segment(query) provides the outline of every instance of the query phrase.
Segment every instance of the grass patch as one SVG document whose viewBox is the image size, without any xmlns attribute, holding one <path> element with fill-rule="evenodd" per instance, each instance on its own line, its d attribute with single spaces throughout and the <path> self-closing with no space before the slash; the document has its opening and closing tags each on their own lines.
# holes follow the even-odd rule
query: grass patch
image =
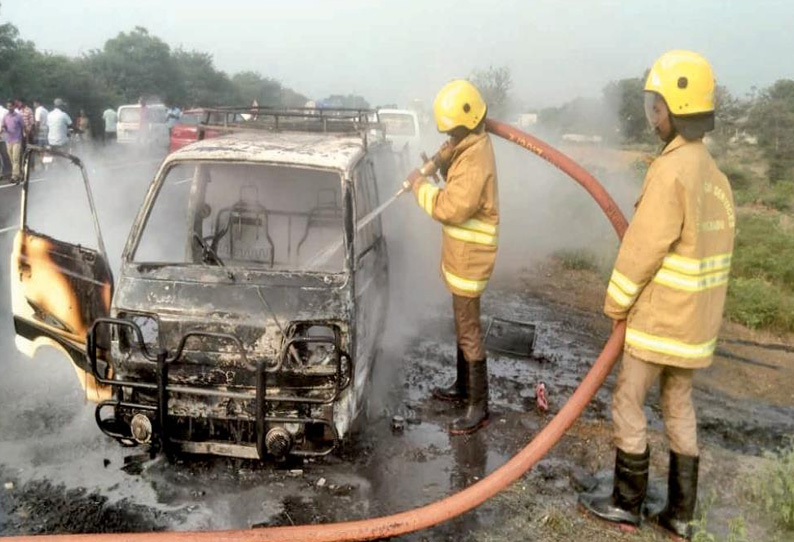
<svg viewBox="0 0 794 542">
<path fill-rule="evenodd" d="M 762 191 L 754 186 L 746 189 L 733 191 L 734 199 L 737 206 L 741 207 L 760 203 L 762 196 Z"/>
<path fill-rule="evenodd" d="M 783 212 L 794 210 L 794 182 L 780 182 L 773 185 L 768 191 L 760 196 L 759 201 L 767 207 Z"/>
<path fill-rule="evenodd" d="M 754 181 L 752 172 L 746 168 L 732 163 L 728 163 L 721 166 L 721 170 L 727 177 L 733 190 L 736 191 L 741 191 L 749 189 Z"/>
<path fill-rule="evenodd" d="M 692 532 L 692 542 L 736 542 L 748 542 L 747 524 L 744 518 L 740 516 L 731 518 L 728 522 L 728 529 L 727 538 L 722 537 L 710 531 L 709 524 L 708 515 L 716 500 L 716 494 L 712 491 L 700 501 L 695 519 L 691 522 Z"/>
<path fill-rule="evenodd" d="M 794 208 L 794 180 L 790 177 L 780 177 L 770 165 L 768 161 L 759 154 L 757 149 L 740 148 L 734 148 L 718 159 L 718 167 L 727 177 L 733 190 L 736 203 L 740 206 L 759 204 L 771 209 L 783 212 L 791 212 Z"/>
<path fill-rule="evenodd" d="M 761 278 L 794 294 L 794 232 L 784 228 L 779 217 L 753 214 L 739 214 L 732 267 L 734 277 Z"/>
<path fill-rule="evenodd" d="M 794 296 L 786 293 L 780 288 L 761 279 L 757 278 L 746 279 L 741 277 L 730 280 L 729 285 L 725 313 L 730 320 L 740 323 L 752 329 L 767 328 L 772 328 L 784 331 L 794 331 Z"/>
<path fill-rule="evenodd" d="M 554 256 L 562 263 L 563 268 L 570 270 L 579 270 L 599 272 L 601 268 L 599 261 L 594 253 L 584 249 L 566 249 L 555 252 Z"/>
<path fill-rule="evenodd" d="M 501 493 L 491 501 L 501 511 L 501 515 L 497 521 L 481 524 L 478 529 L 469 533 L 472 537 L 464 539 L 485 542 L 511 542 L 519 540 L 541 540 L 545 542 L 569 542 L 583 540 L 591 542 L 629 542 L 626 534 L 582 513 L 578 509 L 574 499 L 568 500 L 556 498 L 543 492 L 542 481 L 535 479 L 531 474 Z M 665 542 L 667 538 L 650 528 L 641 530 L 630 537 L 630 542 Z"/>
<path fill-rule="evenodd" d="M 772 456 L 773 462 L 763 470 L 753 489 L 754 496 L 761 504 L 763 508 L 773 521 L 785 532 L 794 533 L 794 435 L 790 439 L 790 447 L 777 455 Z"/>
<path fill-rule="evenodd" d="M 725 315 L 730 319 L 752 328 L 770 328 L 782 331 L 794 331 L 794 232 L 786 230 L 781 224 L 780 217 L 744 213 L 739 215 L 732 267 L 732 279 L 729 284 Z"/>
</svg>

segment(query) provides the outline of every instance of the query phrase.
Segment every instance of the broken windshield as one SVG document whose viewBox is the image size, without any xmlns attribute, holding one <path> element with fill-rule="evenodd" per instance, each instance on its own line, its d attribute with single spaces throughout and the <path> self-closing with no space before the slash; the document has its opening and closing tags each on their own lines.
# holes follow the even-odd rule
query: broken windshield
<svg viewBox="0 0 794 542">
<path fill-rule="evenodd" d="M 344 250 L 337 250 L 332 257 L 318 260 L 316 256 L 331 246 L 342 243 L 343 235 L 342 179 L 339 173 L 283 166 L 221 162 L 185 162 L 171 168 L 162 182 L 132 259 L 136 262 L 174 264 L 223 265 L 233 267 L 251 267 L 285 271 L 306 271 L 339 272 L 344 271 Z"/>
</svg>

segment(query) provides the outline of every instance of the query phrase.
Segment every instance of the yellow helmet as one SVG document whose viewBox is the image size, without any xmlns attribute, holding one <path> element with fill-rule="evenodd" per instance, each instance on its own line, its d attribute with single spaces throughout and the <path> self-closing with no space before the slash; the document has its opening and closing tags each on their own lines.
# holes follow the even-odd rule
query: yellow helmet
<svg viewBox="0 0 794 542">
<path fill-rule="evenodd" d="M 487 106 L 481 94 L 473 84 L 465 80 L 455 80 L 448 83 L 439 91 L 434 102 L 434 115 L 439 132 L 448 132 L 453 129 L 461 126 L 471 130 L 477 127 L 486 116 Z"/>
<path fill-rule="evenodd" d="M 672 115 L 681 116 L 714 112 L 714 95 L 715 83 L 711 66 L 704 57 L 696 53 L 684 50 L 673 50 L 665 53 L 657 59 L 650 71 L 645 86 L 645 90 L 657 93 L 663 97 Z"/>
</svg>

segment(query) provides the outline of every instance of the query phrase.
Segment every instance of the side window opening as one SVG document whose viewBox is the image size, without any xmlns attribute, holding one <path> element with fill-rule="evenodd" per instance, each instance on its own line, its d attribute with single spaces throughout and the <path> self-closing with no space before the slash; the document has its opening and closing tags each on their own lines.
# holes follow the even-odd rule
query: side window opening
<svg viewBox="0 0 794 542">
<path fill-rule="evenodd" d="M 32 172 L 28 183 L 26 196 L 25 225 L 29 230 L 38 234 L 93 250 L 99 250 L 98 239 L 93 216 L 86 191 L 85 182 L 80 168 L 71 163 L 68 159 L 53 155 L 43 155 L 51 157 L 51 161 L 46 168 L 38 168 Z M 31 157 L 31 161 L 40 162 L 39 153 L 34 153 Z M 64 212 L 64 203 L 68 204 L 68 212 Z"/>
<path fill-rule="evenodd" d="M 380 204 L 378 181 L 376 174 L 375 168 L 372 162 L 370 161 L 368 171 L 369 169 L 370 179 L 368 183 L 370 194 L 371 207 L 374 209 Z M 378 239 L 382 236 L 382 225 L 380 217 L 378 217 L 372 222 L 375 238 Z"/>
<path fill-rule="evenodd" d="M 356 173 L 356 221 L 357 223 L 367 216 L 377 205 L 377 188 L 375 184 L 374 172 L 372 163 L 368 161 L 357 168 Z M 357 232 L 356 245 L 356 257 L 360 256 L 371 249 L 372 245 L 381 237 L 381 229 L 380 218 L 378 217 Z"/>
</svg>

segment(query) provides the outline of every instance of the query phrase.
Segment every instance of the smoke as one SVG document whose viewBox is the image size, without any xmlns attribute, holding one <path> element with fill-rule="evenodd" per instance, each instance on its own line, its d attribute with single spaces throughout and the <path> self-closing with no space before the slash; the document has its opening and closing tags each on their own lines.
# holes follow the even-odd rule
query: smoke
<svg viewBox="0 0 794 542">
<path fill-rule="evenodd" d="M 522 274 L 561 250 L 586 250 L 605 265 L 611 265 L 618 246 L 614 231 L 601 210 L 584 189 L 564 173 L 532 153 L 494 136 L 490 136 L 495 148 L 500 204 L 500 239 L 496 265 L 489 291 L 502 286 L 515 287 Z M 384 348 L 388 353 L 385 367 L 380 367 L 375 385 L 374 397 L 385 397 L 394 384 L 401 360 L 410 347 L 429 333 L 425 327 L 437 315 L 450 320 L 448 332 L 452 334 L 451 297 L 440 275 L 441 243 L 441 227 L 421 210 L 410 194 L 385 211 L 382 219 L 389 250 L 391 303 Z M 591 144 L 565 146 L 535 130 L 529 131 L 551 143 L 576 160 L 600 181 L 629 218 L 640 189 L 640 175 L 632 166 L 633 155 L 602 145 Z M 424 151 L 432 155 L 444 138 L 430 132 L 423 141 Z M 401 179 L 394 179 L 385 184 L 398 187 Z M 420 164 L 418 156 L 413 157 L 412 168 Z"/>
<path fill-rule="evenodd" d="M 614 253 L 618 245 L 611 225 L 587 192 L 568 176 L 537 156 L 494 136 L 490 136 L 495 147 L 500 203 L 500 238 L 494 280 L 502 281 L 509 280 L 558 251 L 567 249 L 592 251 L 596 256 L 607 257 Z M 384 213 L 383 220 L 388 243 L 394 309 L 404 314 L 423 314 L 450 296 L 439 274 L 441 228 L 412 201 L 400 201 Z M 628 159 L 616 150 L 602 146 L 586 145 L 559 148 L 576 159 L 602 183 L 628 217 L 639 191 L 639 174 L 632 173 Z M 430 154 L 436 150 L 441 140 L 437 137 L 427 139 L 425 150 Z M 415 319 L 401 317 L 404 326 Z M 392 180 L 391 185 L 398 186 L 398 182 Z M 414 200 L 409 194 L 404 200 Z"/>
<path fill-rule="evenodd" d="M 611 226 L 587 193 L 564 174 L 540 158 L 491 135 L 495 149 L 500 195 L 500 243 L 491 291 L 503 284 L 515 285 L 522 273 L 561 249 L 586 249 L 608 261 L 617 246 Z M 448 334 L 452 336 L 451 297 L 440 275 L 441 228 L 417 206 L 411 195 L 406 195 L 381 215 L 389 253 L 390 303 L 387 332 L 381 343 L 387 359 L 380 361 L 372 397 L 383 397 L 393 386 L 395 373 L 402 367 L 401 359 L 412 344 L 430 332 L 424 327 L 438 315 L 449 321 Z M 120 265 L 120 257 L 132 223 L 163 154 L 117 144 L 108 147 L 87 145 L 75 150 L 86 165 L 111 266 L 117 278 Z M 634 174 L 619 151 L 595 145 L 561 147 L 558 141 L 550 141 L 578 160 L 600 180 L 628 216 L 639 191 L 639 174 Z M 36 185 L 44 196 L 38 216 L 54 218 L 41 232 L 65 239 L 79 232 L 85 235 L 86 214 L 85 195 L 78 178 L 68 186 L 39 170 L 36 174 L 49 178 Z M 29 376 L 30 361 L 14 350 L 11 319 L 7 318 L 0 334 L 5 350 L 13 360 L 4 380 L 3 398 L 20 382 Z M 407 166 L 414 167 L 420 163 L 419 150 L 432 154 L 444 139 L 430 125 L 423 138 L 420 149 L 412 149 Z M 397 190 L 406 172 L 401 170 L 391 178 L 379 179 L 381 201 Z M 12 235 L 5 235 L 0 248 L 10 254 Z M 3 307 L 10 307 L 7 288 L 2 290 Z M 0 276 L 9 284 L 6 265 Z M 61 361 L 60 354 L 46 354 Z M 52 381 L 65 378 L 62 373 Z"/>
<path fill-rule="evenodd" d="M 601 210 L 584 189 L 564 173 L 538 157 L 503 140 L 494 141 L 499 179 L 500 203 L 500 243 L 495 278 L 509 278 L 561 250 L 586 250 L 597 256 L 608 257 L 618 245 L 612 227 Z M 605 187 L 628 217 L 640 184 L 635 177 L 620 167 L 620 158 L 612 150 L 602 147 L 561 147 L 562 150 L 584 165 Z M 599 167 L 598 162 L 610 164 Z"/>
</svg>

